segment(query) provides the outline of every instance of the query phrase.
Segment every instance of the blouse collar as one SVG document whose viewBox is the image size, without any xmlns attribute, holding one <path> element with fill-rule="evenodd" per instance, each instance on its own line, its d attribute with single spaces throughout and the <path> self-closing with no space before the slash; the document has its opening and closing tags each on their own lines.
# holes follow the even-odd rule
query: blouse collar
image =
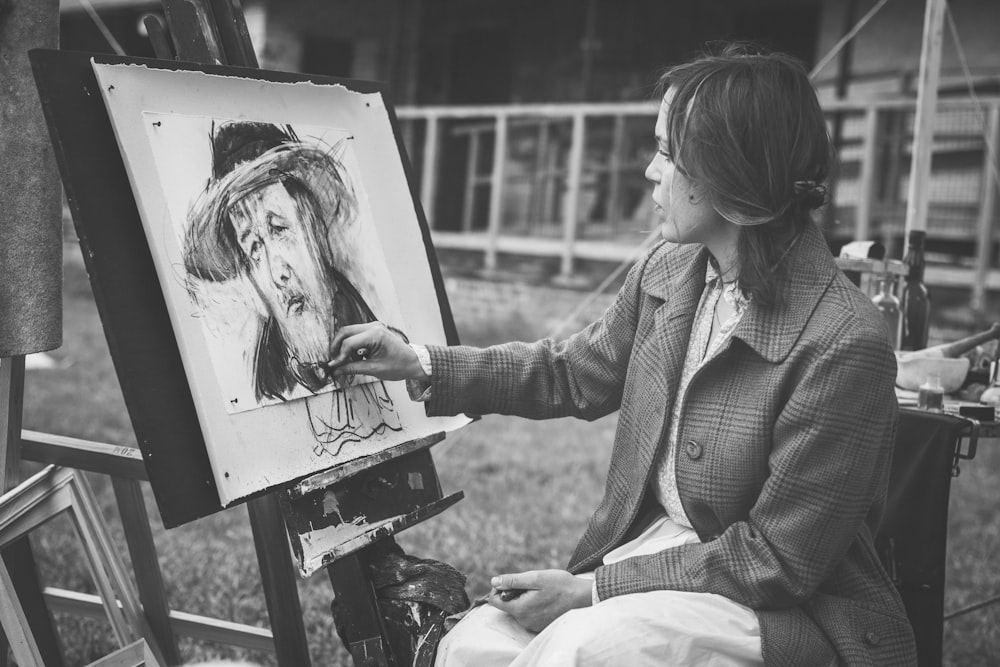
<svg viewBox="0 0 1000 667">
<path fill-rule="evenodd" d="M 727 282 L 723 281 L 720 275 L 713 265 L 710 260 L 706 265 L 705 284 L 713 289 L 717 289 L 721 288 L 723 299 L 736 310 L 737 313 L 742 313 L 750 303 L 750 296 L 744 293 L 739 287 L 737 281 Z"/>
</svg>

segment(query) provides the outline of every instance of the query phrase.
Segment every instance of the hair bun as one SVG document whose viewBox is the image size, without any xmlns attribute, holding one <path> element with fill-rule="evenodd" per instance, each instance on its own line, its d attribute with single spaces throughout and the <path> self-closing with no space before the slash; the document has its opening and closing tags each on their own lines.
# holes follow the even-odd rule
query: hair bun
<svg viewBox="0 0 1000 667">
<path fill-rule="evenodd" d="M 826 203 L 827 193 L 827 189 L 825 185 L 812 180 L 803 180 L 794 182 L 795 196 L 800 205 L 809 210 L 817 209 Z"/>
</svg>

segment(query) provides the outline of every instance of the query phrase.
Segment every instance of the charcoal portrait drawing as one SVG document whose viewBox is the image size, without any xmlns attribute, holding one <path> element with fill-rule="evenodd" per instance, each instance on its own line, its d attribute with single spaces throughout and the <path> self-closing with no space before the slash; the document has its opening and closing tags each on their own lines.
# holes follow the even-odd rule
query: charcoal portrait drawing
<svg viewBox="0 0 1000 667">
<path fill-rule="evenodd" d="M 252 389 L 253 405 L 239 405 L 239 396 L 229 399 L 231 411 L 335 392 L 321 403 L 306 403 L 318 454 L 334 444 L 333 454 L 345 443 L 400 428 L 385 387 L 369 378 L 335 379 L 323 365 L 330 357 L 330 343 L 340 326 L 378 321 L 379 313 L 338 266 L 338 257 L 349 255 L 351 241 L 343 231 L 355 223 L 361 211 L 357 188 L 343 159 L 350 136 L 345 136 L 332 145 L 301 141 L 292 127 L 238 120 L 211 124 L 211 177 L 190 206 L 181 245 L 185 281 L 191 300 L 201 306 L 210 336 L 225 338 L 226 345 L 242 346 L 248 383 Z M 212 321 L 212 299 L 204 299 L 206 284 L 234 283 L 247 293 L 245 301 L 254 315 L 240 333 L 233 332 L 224 322 Z"/>
<path fill-rule="evenodd" d="M 122 268 L 142 273 L 125 289 L 139 319 L 156 315 L 156 326 L 170 328 L 136 344 L 128 377 L 147 367 L 142 355 L 175 358 L 181 367 L 154 382 L 159 390 L 143 395 L 142 415 L 181 410 L 187 420 L 176 429 L 185 433 L 195 417 L 222 506 L 344 463 L 366 459 L 408 442 L 465 426 L 469 417 L 428 417 L 422 404 L 410 401 L 406 384 L 361 374 L 334 376 L 329 370 L 332 343 L 344 327 L 380 324 L 426 343 L 446 344 L 451 320 L 430 240 L 406 168 L 406 159 L 391 107 L 378 86 L 318 83 L 305 77 L 279 82 L 245 69 L 234 75 L 150 64 L 94 62 L 92 66 L 135 201 L 146 249 L 137 237 L 135 263 Z M 174 497 L 170 477 L 176 469 L 166 448 L 158 461 L 146 460 L 151 470 L 163 469 L 158 495 Z M 175 439 L 166 427 L 157 434 L 167 449 Z"/>
</svg>

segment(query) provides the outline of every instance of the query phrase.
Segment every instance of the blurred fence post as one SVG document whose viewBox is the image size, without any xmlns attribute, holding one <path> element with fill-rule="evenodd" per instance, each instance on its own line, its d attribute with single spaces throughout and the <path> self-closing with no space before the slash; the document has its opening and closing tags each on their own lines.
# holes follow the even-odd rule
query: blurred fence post
<svg viewBox="0 0 1000 667">
<path fill-rule="evenodd" d="M 474 130 L 468 133 L 468 146 L 466 160 L 465 192 L 463 197 L 462 230 L 467 232 L 472 230 L 475 211 L 475 200 L 479 177 L 478 171 L 479 157 L 479 148 L 481 140 L 481 132 Z"/>
<path fill-rule="evenodd" d="M 625 116 L 617 113 L 614 117 L 613 133 L 609 159 L 609 168 L 608 201 L 606 218 L 610 224 L 617 225 L 623 217 L 621 191 L 623 162 L 622 156 L 625 139 Z"/>
<path fill-rule="evenodd" d="M 422 159 L 421 182 L 421 195 L 422 205 L 430 228 L 435 228 L 434 215 L 434 200 L 436 189 L 436 184 L 438 157 L 438 137 L 439 119 L 433 115 L 427 115 Z"/>
<path fill-rule="evenodd" d="M 995 179 L 1000 168 L 994 159 L 1000 148 L 1000 105 L 994 104 L 989 107 L 988 118 L 988 129 L 984 146 L 983 172 L 977 232 L 977 245 L 975 265 L 975 277 L 972 284 L 971 309 L 979 317 L 985 311 L 985 296 L 987 276 L 991 264 L 992 254 L 994 220 L 996 213 L 997 183 Z"/>
<path fill-rule="evenodd" d="M 497 266 L 498 239 L 502 218 L 503 189 L 506 166 L 507 146 L 508 114 L 504 112 L 498 112 L 496 118 L 496 127 L 491 176 L 488 234 L 484 260 L 486 272 L 496 271 Z"/>
<path fill-rule="evenodd" d="M 561 262 L 560 281 L 571 281 L 573 272 L 574 249 L 579 219 L 579 208 L 582 180 L 585 134 L 585 117 L 583 111 L 577 111 L 573 113 L 572 135 L 568 166 L 568 178 L 566 199 L 564 208 L 563 225 L 563 248 Z"/>
<path fill-rule="evenodd" d="M 910 231 L 927 231 L 929 203 L 929 186 L 940 75 L 944 17 L 946 6 L 945 0 L 926 0 L 917 98 L 913 134 L 912 155 L 908 185 L 905 229 L 908 251 Z"/>
<path fill-rule="evenodd" d="M 862 141 L 863 145 L 859 182 L 859 190 L 855 221 L 854 236 L 855 240 L 868 240 L 871 235 L 871 213 L 873 194 L 875 190 L 878 122 L 879 112 L 875 106 L 868 106 L 865 112 L 865 117 Z"/>
</svg>

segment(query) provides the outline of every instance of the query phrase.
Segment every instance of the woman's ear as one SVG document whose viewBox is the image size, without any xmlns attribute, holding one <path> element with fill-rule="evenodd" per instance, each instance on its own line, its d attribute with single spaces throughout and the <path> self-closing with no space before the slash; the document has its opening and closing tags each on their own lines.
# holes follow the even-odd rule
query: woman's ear
<svg viewBox="0 0 1000 667">
<path fill-rule="evenodd" d="M 685 177 L 688 185 L 688 201 L 692 204 L 698 204 L 705 200 L 708 195 L 707 188 L 698 182 L 694 181 L 689 178 Z"/>
</svg>

